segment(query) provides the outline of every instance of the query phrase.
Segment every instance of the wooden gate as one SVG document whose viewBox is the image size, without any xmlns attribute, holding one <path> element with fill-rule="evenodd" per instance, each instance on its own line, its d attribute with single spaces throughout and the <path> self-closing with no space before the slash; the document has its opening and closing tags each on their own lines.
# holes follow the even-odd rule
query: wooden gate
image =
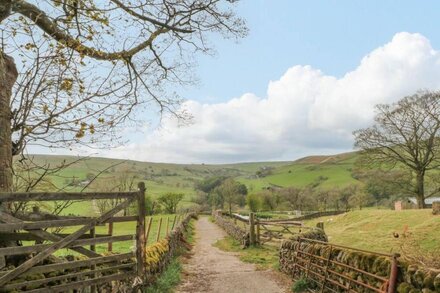
<svg viewBox="0 0 440 293">
<path fill-rule="evenodd" d="M 90 287 L 93 292 L 97 285 L 119 280 L 133 278 L 143 275 L 145 270 L 144 262 L 146 241 L 145 234 L 145 183 L 139 183 L 139 191 L 133 192 L 101 193 L 0 193 L 0 204 L 7 202 L 20 202 L 74 200 L 118 199 L 118 205 L 109 211 L 98 217 L 59 217 L 55 220 L 44 220 L 26 221 L 0 210 L 0 239 L 5 239 L 17 241 L 35 241 L 35 245 L 21 246 L 13 246 L 0 248 L 0 258 L 4 259 L 13 256 L 24 256 L 27 260 L 12 269 L 0 272 L 0 291 L 57 292 L 62 292 L 74 289 Z M 131 234 L 114 236 L 110 235 L 95 235 L 95 227 L 100 224 L 122 222 L 137 221 L 136 231 Z M 101 255 L 96 252 L 95 245 L 129 240 L 136 241 L 136 251 L 130 251 L 115 253 L 111 255 Z M 67 261 L 57 257 L 56 252 L 63 248 L 68 248 L 84 256 L 84 260 Z M 137 201 L 137 216 L 117 216 L 117 213 Z M 74 232 L 69 234 L 51 233 L 47 229 L 64 227 L 81 226 Z"/>
</svg>

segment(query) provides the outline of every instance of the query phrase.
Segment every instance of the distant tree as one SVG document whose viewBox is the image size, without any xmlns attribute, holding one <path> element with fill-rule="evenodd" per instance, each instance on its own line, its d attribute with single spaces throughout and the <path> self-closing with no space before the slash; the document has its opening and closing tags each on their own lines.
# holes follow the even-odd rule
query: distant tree
<svg viewBox="0 0 440 293">
<path fill-rule="evenodd" d="M 163 208 L 165 212 L 173 214 L 176 213 L 177 207 L 180 202 L 183 198 L 185 194 L 179 193 L 173 193 L 170 192 L 163 194 L 158 198 L 158 202 Z"/>
<path fill-rule="evenodd" d="M 362 208 L 367 206 L 372 203 L 373 199 L 374 200 L 372 196 L 366 192 L 365 191 L 363 188 L 358 188 L 355 192 L 355 193 L 350 196 L 349 201 L 352 206 L 355 207 L 359 208 L 359 210 L 362 210 Z"/>
<path fill-rule="evenodd" d="M 358 186 L 353 184 L 345 187 L 338 190 L 337 195 L 338 193 L 337 201 L 338 199 L 338 205 L 343 208 L 344 211 L 349 211 L 351 207 L 351 203 L 350 198 L 357 192 L 358 188 Z"/>
<path fill-rule="evenodd" d="M 232 205 L 239 202 L 241 197 L 245 196 L 241 194 L 240 193 L 240 183 L 236 182 L 233 178 L 227 178 L 221 185 L 216 188 L 217 194 L 222 197 L 224 204 L 226 204 L 228 208 L 229 214 L 232 215 Z"/>
<path fill-rule="evenodd" d="M 277 197 L 278 197 L 278 194 L 275 193 L 268 190 L 264 191 L 263 191 L 260 195 L 262 202 L 262 206 L 264 210 L 267 210 L 272 211 L 276 209 L 278 205 L 279 201 Z"/>
<path fill-rule="evenodd" d="M 215 176 L 213 177 L 209 177 L 195 183 L 195 189 L 198 190 L 208 193 L 212 192 L 214 189 L 222 184 L 226 178 L 227 177 L 219 176 Z"/>
<path fill-rule="evenodd" d="M 363 152 L 363 161 L 365 165 L 378 165 L 393 168 L 402 168 L 413 172 L 416 177 L 412 181 L 412 192 L 416 196 L 419 208 L 425 208 L 425 198 L 429 197 L 440 191 L 438 187 L 434 188 L 430 194 L 426 194 L 425 185 L 425 179 L 427 172 L 440 168 L 440 92 L 421 92 L 414 95 L 406 97 L 395 103 L 376 106 L 377 112 L 375 118 L 375 124 L 371 127 L 355 131 L 355 146 Z"/>
<path fill-rule="evenodd" d="M 300 202 L 303 201 L 302 194 L 302 192 L 300 188 L 292 187 L 288 187 L 290 188 L 285 188 L 280 191 L 280 194 L 283 199 L 288 205 L 290 209 L 295 210 L 299 210 Z"/>
<path fill-rule="evenodd" d="M 248 194 L 246 197 L 246 202 L 251 212 L 256 212 L 260 209 L 262 204 L 260 195 L 255 194 Z"/>
</svg>

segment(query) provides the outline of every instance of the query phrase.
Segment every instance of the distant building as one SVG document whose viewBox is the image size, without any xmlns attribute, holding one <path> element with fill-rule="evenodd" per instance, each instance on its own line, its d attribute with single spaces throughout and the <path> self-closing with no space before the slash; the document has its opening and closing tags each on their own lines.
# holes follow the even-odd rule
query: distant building
<svg viewBox="0 0 440 293">
<path fill-rule="evenodd" d="M 406 209 L 414 209 L 418 207 L 416 197 L 408 197 L 406 200 L 396 201 L 394 205 L 396 211 L 398 211 Z M 440 202 L 440 197 L 429 197 L 431 198 L 426 198 L 425 201 L 426 208 L 432 208 L 433 203 L 436 202 Z"/>
</svg>

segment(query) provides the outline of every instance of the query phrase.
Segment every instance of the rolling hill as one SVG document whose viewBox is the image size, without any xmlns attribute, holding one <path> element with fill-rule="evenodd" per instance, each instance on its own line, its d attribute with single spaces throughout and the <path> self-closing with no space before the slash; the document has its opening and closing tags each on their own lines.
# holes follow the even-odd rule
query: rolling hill
<svg viewBox="0 0 440 293">
<path fill-rule="evenodd" d="M 157 163 L 92 157 L 83 159 L 64 169 L 55 175 L 48 177 L 54 185 L 53 189 L 63 189 L 69 191 L 81 191 L 88 184 L 89 178 L 99 174 L 99 179 L 95 180 L 86 191 L 101 191 L 112 186 L 116 186 L 123 175 L 130 178 L 135 177 L 134 182 L 145 181 L 147 188 L 147 194 L 154 198 L 166 192 L 177 192 L 185 194 L 183 206 L 190 205 L 195 192 L 194 183 L 201 179 L 213 176 L 230 176 L 245 184 L 251 192 L 257 192 L 265 187 L 272 186 L 286 187 L 293 186 L 299 187 L 318 182 L 320 187 L 327 188 L 346 185 L 359 182 L 351 177 L 351 170 L 356 159 L 357 153 L 346 153 L 332 156 L 310 156 L 291 162 L 259 162 L 228 164 L 179 164 Z M 77 161 L 78 157 L 70 156 L 32 155 L 33 161 L 40 165 L 45 165 L 53 167 L 61 164 Z M 85 214 L 93 213 L 93 208 L 89 206 L 73 206 L 65 211 L 75 213 L 80 209 Z M 265 173 L 264 177 L 255 174 Z"/>
</svg>

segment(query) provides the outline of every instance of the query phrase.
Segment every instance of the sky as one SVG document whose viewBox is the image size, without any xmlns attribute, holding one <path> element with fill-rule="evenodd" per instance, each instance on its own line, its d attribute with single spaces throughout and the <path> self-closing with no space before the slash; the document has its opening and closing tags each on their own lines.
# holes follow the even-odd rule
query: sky
<svg viewBox="0 0 440 293">
<path fill-rule="evenodd" d="M 237 6 L 237 13 L 247 21 L 250 32 L 248 37 L 237 42 L 214 36 L 211 41 L 217 52 L 215 56 L 197 55 L 198 65 L 194 70 L 200 81 L 198 86 L 178 90 L 187 101 L 181 106 L 193 115 L 193 124 L 181 128 L 174 120 L 164 119 L 160 128 L 145 128 L 143 133 L 127 133 L 128 144 L 113 149 L 93 151 L 94 155 L 157 162 L 192 163 L 220 163 L 279 160 L 293 160 L 307 155 L 340 153 L 353 150 L 352 131 L 372 124 L 375 104 L 393 102 L 420 89 L 440 90 L 440 22 L 438 18 L 440 1 L 389 1 L 323 0 L 317 1 L 270 0 L 242 0 Z"/>
</svg>

